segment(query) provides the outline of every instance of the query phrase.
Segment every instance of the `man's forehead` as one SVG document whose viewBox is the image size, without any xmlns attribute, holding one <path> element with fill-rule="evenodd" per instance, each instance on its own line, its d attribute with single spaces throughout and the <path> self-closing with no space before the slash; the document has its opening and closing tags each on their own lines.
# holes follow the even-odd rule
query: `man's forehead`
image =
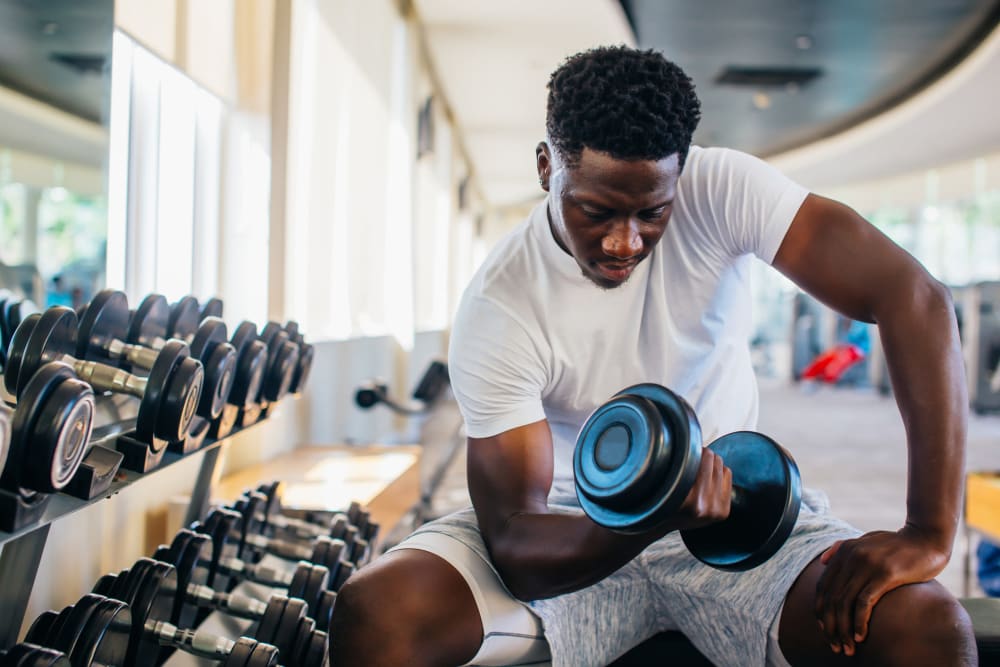
<svg viewBox="0 0 1000 667">
<path fill-rule="evenodd" d="M 579 193 L 608 194 L 619 192 L 624 192 L 635 195 L 649 194 L 672 197 L 680 172 L 680 156 L 676 153 L 659 160 L 628 160 L 614 157 L 608 153 L 584 148 L 578 160 L 566 168 L 572 184 L 571 189 Z"/>
</svg>

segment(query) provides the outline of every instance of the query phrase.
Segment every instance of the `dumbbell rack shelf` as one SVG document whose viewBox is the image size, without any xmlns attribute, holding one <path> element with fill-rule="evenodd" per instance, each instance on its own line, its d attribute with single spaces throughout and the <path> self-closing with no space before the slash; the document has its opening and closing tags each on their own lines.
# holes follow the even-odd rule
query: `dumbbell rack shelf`
<svg viewBox="0 0 1000 667">
<path fill-rule="evenodd" d="M 150 472 L 140 473 L 120 468 L 106 493 L 90 500 L 84 500 L 60 493 L 53 494 L 39 520 L 14 532 L 0 532 L 0 648 L 16 644 L 50 529 L 64 519 L 99 502 L 112 499 L 121 491 L 150 477 L 180 461 L 196 456 L 203 456 L 187 510 L 185 525 L 202 518 L 208 508 L 212 486 L 218 477 L 221 450 L 237 435 L 253 427 L 235 427 L 225 438 L 217 439 L 206 438 L 202 447 L 186 455 L 165 451 L 161 464 Z M 98 397 L 92 445 L 115 449 L 115 440 L 121 435 L 134 429 L 140 399 L 117 394 Z"/>
</svg>

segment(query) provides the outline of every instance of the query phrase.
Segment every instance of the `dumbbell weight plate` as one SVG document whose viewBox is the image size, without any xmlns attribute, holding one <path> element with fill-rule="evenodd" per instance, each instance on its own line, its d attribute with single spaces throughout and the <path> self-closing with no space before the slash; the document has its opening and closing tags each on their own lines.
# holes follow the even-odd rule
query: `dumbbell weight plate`
<svg viewBox="0 0 1000 667">
<path fill-rule="evenodd" d="M 63 488 L 75 473 L 84 456 L 91 432 L 94 410 L 93 392 L 86 384 L 78 380 L 72 370 L 63 363 L 49 363 L 42 366 L 29 380 L 22 392 L 11 425 L 11 437 L 8 458 L 9 465 L 5 465 L 0 481 L 7 488 L 21 487 L 22 492 L 30 495 L 33 491 L 50 492 Z"/>
<path fill-rule="evenodd" d="M 159 664 L 157 658 L 161 650 L 160 646 L 148 637 L 145 630 L 145 624 L 149 621 L 169 620 L 173 608 L 174 596 L 178 594 L 178 583 L 175 569 L 169 564 L 143 558 L 135 562 L 129 570 L 127 581 L 129 600 L 125 600 L 132 609 L 133 623 L 126 664 L 135 665 L 150 665 Z"/>
<path fill-rule="evenodd" d="M 46 645 L 51 644 L 55 636 L 57 626 L 61 624 L 69 614 L 71 610 L 65 609 L 61 612 L 57 612 L 50 610 L 43 612 L 33 621 L 26 634 L 24 641 L 27 643 L 39 645 Z"/>
<path fill-rule="evenodd" d="M 42 367 L 35 375 L 22 396 L 22 402 L 33 392 L 31 385 L 36 381 L 45 382 L 48 377 L 62 378 L 44 399 L 34 429 L 29 433 L 19 433 L 18 439 L 24 449 L 22 461 L 22 485 L 44 493 L 50 493 L 61 490 L 72 480 L 84 458 L 91 435 L 95 411 L 94 393 L 89 385 L 77 379 L 71 368 L 60 363 L 50 363 Z"/>
<path fill-rule="evenodd" d="M 14 333 L 9 346 L 4 371 L 4 379 L 5 387 L 10 394 L 18 396 L 18 382 L 20 375 L 20 371 L 29 340 L 34 329 L 41 317 L 40 313 L 35 313 L 26 318 Z"/>
<path fill-rule="evenodd" d="M 320 667 L 323 663 L 323 654 L 317 655 L 312 646 L 312 640 L 316 630 L 316 622 L 312 618 L 304 617 L 299 620 L 297 625 L 292 649 L 294 657 L 293 662 L 301 667 Z M 319 638 L 323 643 L 324 653 L 326 648 L 324 632 Z"/>
<path fill-rule="evenodd" d="M 205 385 L 198 408 L 198 414 L 213 421 L 219 417 L 232 390 L 237 359 L 235 350 L 227 341 L 226 324 L 218 318 L 211 317 L 202 321 L 191 344 L 191 355 L 202 362 L 205 372 Z"/>
<path fill-rule="evenodd" d="M 322 591 L 319 601 L 314 611 L 311 608 L 311 615 L 316 622 L 318 627 L 325 628 L 329 628 L 332 617 L 332 613 L 337 597 L 337 593 L 331 590 Z"/>
<path fill-rule="evenodd" d="M 197 299 L 187 295 L 171 306 L 168 324 L 169 336 L 187 341 L 195 335 L 201 318 L 200 308 Z"/>
<path fill-rule="evenodd" d="M 203 320 L 209 317 L 214 317 L 221 318 L 223 315 L 223 301 L 220 299 L 214 297 L 207 300 L 200 308 L 200 317 Z"/>
<path fill-rule="evenodd" d="M 44 363 L 61 360 L 62 356 L 74 354 L 78 321 L 74 311 L 66 307 L 54 306 L 45 311 L 35 323 L 28 338 L 23 357 L 20 361 L 17 371 L 18 397 L 32 376 Z"/>
<path fill-rule="evenodd" d="M 311 617 L 315 612 L 322 594 L 328 587 L 329 579 L 329 569 L 323 566 L 304 561 L 300 561 L 293 574 L 287 593 L 287 597 L 305 600 L 308 606 L 308 612 Z"/>
<path fill-rule="evenodd" d="M 697 529 L 681 531 L 681 536 L 689 551 L 698 559 L 716 568 L 733 571 L 743 571 L 760 565 L 776 553 L 791 533 L 797 519 L 801 502 L 801 483 L 798 469 L 793 459 L 778 443 L 761 433 L 742 431 L 726 435 L 714 441 L 708 448 L 721 457 L 725 465 L 732 471 L 734 496 L 729 517 L 724 521 Z"/>
<path fill-rule="evenodd" d="M 255 637 L 259 641 L 278 647 L 280 661 L 285 664 L 296 664 L 295 657 L 295 642 L 300 620 L 306 616 L 306 603 L 300 599 L 274 595 L 268 601 L 264 614 L 261 619 Z"/>
<path fill-rule="evenodd" d="M 653 528 L 674 514 L 683 502 L 697 475 L 700 460 L 702 441 L 700 427 L 692 409 L 680 396 L 659 385 L 644 383 L 624 389 L 594 411 L 581 430 L 574 453 L 574 469 L 578 498 L 583 509 L 596 523 L 620 532 L 639 533 Z"/>
<path fill-rule="evenodd" d="M 77 660 L 78 655 L 85 652 L 84 644 L 87 622 L 91 615 L 105 598 L 94 595 L 86 595 L 70 607 L 62 611 L 69 613 L 61 613 L 50 629 L 48 645 L 67 654 L 73 662 L 80 664 L 89 664 L 91 663 Z"/>
<path fill-rule="evenodd" d="M 131 624 L 131 611 L 124 602 L 111 599 L 102 599 L 91 611 L 73 647 L 68 651 L 71 661 L 76 665 L 121 665 L 125 663 Z"/>
<path fill-rule="evenodd" d="M 189 347 L 179 340 L 168 340 L 160 351 L 149 374 L 137 418 L 136 430 L 141 435 L 147 437 L 153 436 L 169 442 L 177 442 L 184 438 L 198 402 L 203 374 L 198 363 L 193 367 L 189 364 L 184 364 L 185 368 L 178 373 L 183 361 L 189 358 Z"/>
<path fill-rule="evenodd" d="M 314 354 L 314 347 L 310 344 L 301 344 L 299 347 L 299 359 L 289 389 L 292 394 L 299 394 L 304 390 L 308 381 L 312 366 Z"/>
<path fill-rule="evenodd" d="M 80 320 L 76 344 L 75 356 L 79 359 L 107 363 L 115 363 L 107 353 L 107 348 L 112 340 L 125 340 L 129 324 L 129 312 L 126 294 L 115 290 L 101 290 L 91 301 Z"/>
<path fill-rule="evenodd" d="M 170 315 L 170 307 L 165 297 L 157 294 L 150 294 L 144 298 L 132 316 L 127 332 L 126 343 L 148 347 L 154 347 L 158 342 L 168 338 L 167 332 Z"/>
<path fill-rule="evenodd" d="M 212 543 L 212 550 L 211 563 L 205 585 L 219 589 L 224 588 L 218 580 L 218 564 L 221 559 L 230 556 L 241 557 L 239 545 L 231 542 L 230 537 L 234 531 L 239 529 L 241 518 L 239 514 L 230 510 L 218 508 L 211 511 L 203 523 L 191 527 L 195 531 L 208 536 Z"/>
<path fill-rule="evenodd" d="M 197 410 L 204 387 L 204 367 L 195 359 L 189 357 L 182 360 L 175 368 L 170 378 L 169 385 L 158 416 L 165 433 L 169 428 L 173 436 L 173 429 L 177 428 L 178 440 L 187 437 Z"/>
<path fill-rule="evenodd" d="M 25 642 L 16 645 L 7 650 L 0 662 L 4 667 L 73 667 L 64 653 L 56 650 Z"/>
<path fill-rule="evenodd" d="M 269 322 L 263 329 L 259 338 L 268 346 L 268 359 L 261 394 L 264 401 L 275 402 L 280 400 L 288 393 L 298 361 L 298 347 L 290 343 L 288 334 L 276 322 Z"/>
</svg>

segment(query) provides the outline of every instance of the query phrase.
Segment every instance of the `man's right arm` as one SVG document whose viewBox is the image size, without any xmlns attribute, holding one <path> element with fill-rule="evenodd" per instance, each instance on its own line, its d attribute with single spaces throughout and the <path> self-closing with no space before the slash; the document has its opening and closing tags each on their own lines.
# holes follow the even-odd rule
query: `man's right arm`
<svg viewBox="0 0 1000 667">
<path fill-rule="evenodd" d="M 600 526 L 582 514 L 558 514 L 549 512 L 547 500 L 553 477 L 553 446 L 547 421 L 539 421 L 486 438 L 470 438 L 468 445 L 468 474 L 470 493 L 484 540 L 495 564 L 509 590 L 519 599 L 526 601 L 557 596 L 592 585 L 623 566 L 653 542 L 672 530 L 699 527 L 728 517 L 731 491 L 731 474 L 719 458 L 704 448 L 696 483 L 677 514 L 653 530 L 633 535 L 618 533 Z"/>
</svg>

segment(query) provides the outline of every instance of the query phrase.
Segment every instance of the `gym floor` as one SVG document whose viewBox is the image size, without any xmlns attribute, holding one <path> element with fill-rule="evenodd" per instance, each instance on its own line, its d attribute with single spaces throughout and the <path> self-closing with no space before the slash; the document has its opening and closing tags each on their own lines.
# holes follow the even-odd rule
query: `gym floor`
<svg viewBox="0 0 1000 667">
<path fill-rule="evenodd" d="M 906 471 L 905 435 L 900 416 L 891 397 L 882 396 L 873 390 L 820 386 L 811 391 L 783 382 L 764 379 L 760 381 L 761 399 L 759 428 L 785 446 L 796 459 L 804 485 L 824 491 L 829 496 L 834 514 L 863 530 L 894 529 L 902 525 L 905 515 Z M 1000 415 L 981 416 L 972 414 L 969 422 L 967 470 L 1000 470 Z M 465 485 L 465 460 L 461 454 L 450 466 L 435 499 L 435 508 L 463 506 L 469 503 Z M 964 564 L 967 552 L 965 531 L 960 526 L 951 561 L 938 579 L 957 596 L 964 596 Z M 983 595 L 972 580 L 969 596 Z"/>
</svg>

